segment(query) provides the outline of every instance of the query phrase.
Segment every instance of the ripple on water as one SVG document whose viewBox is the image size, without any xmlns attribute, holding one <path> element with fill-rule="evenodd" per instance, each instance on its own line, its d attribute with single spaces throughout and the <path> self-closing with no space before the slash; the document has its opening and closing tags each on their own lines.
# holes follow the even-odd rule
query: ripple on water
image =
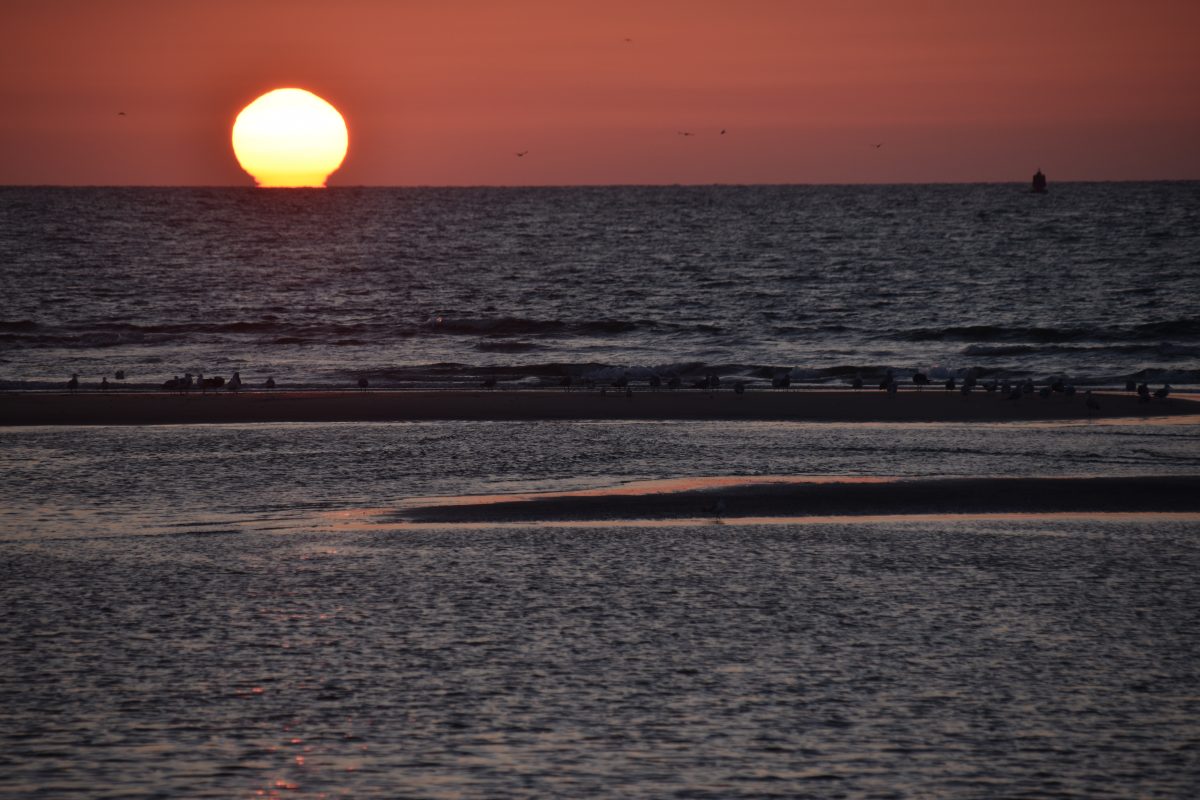
<svg viewBox="0 0 1200 800">
<path fill-rule="evenodd" d="M 976 520 L 952 522 L 686 527 L 201 535 L 5 544 L 2 598 L 9 613 L 0 632 L 1 792 L 48 796 L 89 793 L 223 797 L 240 794 L 392 793 L 434 797 L 661 796 L 1187 796 L 1195 781 L 1200 649 L 1200 548 L 1190 523 Z"/>
</svg>

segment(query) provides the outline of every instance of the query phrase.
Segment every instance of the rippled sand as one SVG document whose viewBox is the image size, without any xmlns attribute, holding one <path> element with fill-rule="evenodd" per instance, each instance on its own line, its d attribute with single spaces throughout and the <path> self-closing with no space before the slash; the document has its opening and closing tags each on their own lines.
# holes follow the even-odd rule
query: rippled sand
<svg viewBox="0 0 1200 800">
<path fill-rule="evenodd" d="M 688 528 L 529 529 L 391 532 L 190 534 L 10 543 L 3 550 L 5 624 L 0 630 L 0 794 L 27 796 L 391 796 L 456 797 L 600 796 L 653 797 L 1188 796 L 1196 785 L 1200 708 L 1200 546 L 1193 523 L 982 521 L 752 527 L 711 524 Z"/>
</svg>

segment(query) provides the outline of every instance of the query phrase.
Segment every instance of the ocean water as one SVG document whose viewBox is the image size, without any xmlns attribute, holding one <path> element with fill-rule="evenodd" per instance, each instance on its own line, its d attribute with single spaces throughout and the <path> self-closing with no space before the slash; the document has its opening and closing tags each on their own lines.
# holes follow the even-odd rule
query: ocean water
<svg viewBox="0 0 1200 800">
<path fill-rule="evenodd" d="M 970 371 L 1011 378 L 1063 376 L 1080 385 L 1120 385 L 1128 378 L 1185 385 L 1200 384 L 1200 182 L 1055 184 L 1047 195 L 1032 195 L 1021 185 L 344 189 L 274 192 L 240 189 L 0 188 L 0 388 L 51 388 L 78 372 L 86 387 L 123 369 L 128 387 L 152 387 L 183 372 L 226 375 L 237 369 L 251 386 L 273 376 L 281 386 L 340 386 L 366 376 L 374 386 L 476 385 L 486 375 L 517 386 L 556 384 L 565 375 L 597 379 L 717 373 L 763 383 L 788 370 L 796 384 L 842 384 L 858 373 L 869 381 L 892 369 L 903 378 L 919 368 L 936 378 Z"/>
<path fill-rule="evenodd" d="M 919 477 L 1200 475 L 1200 423 L 1188 419 L 1030 424 L 827 424 L 735 422 L 478 422 L 40 427 L 0 429 L 0 797 L 690 797 L 1195 797 L 1200 777 L 1200 529 L 1194 519 L 1168 516 L 738 523 L 736 515 L 679 524 L 407 526 L 394 518 L 427 497 L 592 489 L 635 481 L 716 476 Z M 273 375 L 281 387 L 473 385 L 488 375 L 515 386 L 556 385 L 560 379 L 719 374 L 763 384 L 786 370 L 796 383 L 826 385 L 917 370 L 1118 386 L 1127 379 L 1200 384 L 1200 183 L 1060 184 L 1041 197 L 1014 186 L 242 190 L 0 188 L 0 389 L 59 388 L 68 376 L 148 389 L 177 374 L 240 374 L 252 386 Z"/>
<path fill-rule="evenodd" d="M 912 476 L 1197 474 L 1200 425 L 1190 422 L 959 425 L 574 422 L 3 428 L 0 436 L 0 798 L 262 797 L 636 797 L 655 798 L 1194 797 L 1200 773 L 1200 529 L 1194 520 L 1148 517 L 902 520 L 741 525 L 735 517 L 683 525 L 373 526 L 423 496 L 608 486 L 635 479 L 722 474 L 902 475 Z"/>
</svg>

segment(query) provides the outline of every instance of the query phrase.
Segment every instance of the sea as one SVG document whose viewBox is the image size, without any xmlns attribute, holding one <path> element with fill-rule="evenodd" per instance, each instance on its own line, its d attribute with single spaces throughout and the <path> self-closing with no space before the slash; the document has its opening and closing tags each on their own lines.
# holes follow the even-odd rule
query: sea
<svg viewBox="0 0 1200 800">
<path fill-rule="evenodd" d="M 0 188 L 0 389 L 61 388 L 73 373 L 85 384 L 149 389 L 183 373 L 228 377 L 236 370 L 248 387 L 271 378 L 286 388 L 350 386 L 365 377 L 373 387 L 477 386 L 490 376 L 501 386 L 533 387 L 574 381 L 717 375 L 765 385 L 786 373 L 794 385 L 840 385 L 923 372 L 935 380 L 968 374 L 1040 381 L 1058 377 L 1081 386 L 1119 386 L 1129 379 L 1191 387 L 1200 381 L 1200 182 L 1056 183 L 1047 194 L 1032 194 L 1024 184 L 853 186 L 696 186 L 547 188 L 351 188 L 269 191 L 241 188 Z"/>
<path fill-rule="evenodd" d="M 544 492 L 620 490 L 643 482 L 724 478 L 1138 477 L 1200 474 L 1200 417 L 989 423 L 859 423 L 566 420 L 0 427 L 0 798 L 1129 798 L 1194 798 L 1200 791 L 1200 521 L 1195 514 L 936 514 L 751 520 L 737 507 L 688 519 L 420 524 L 405 513 L 422 504 Z M 1194 391 L 1200 375 L 1200 183 L 1054 184 L 1041 196 L 1022 185 L 332 189 L 328 190 L 0 188 L 0 393 L 58 390 L 76 373 L 86 394 L 105 378 L 110 392 L 154 389 L 177 374 L 240 375 L 249 388 L 273 377 L 280 388 L 474 387 L 491 376 L 504 389 L 717 373 L 764 389 L 784 374 L 797 386 L 831 387 L 887 375 L 984 376 L 1121 388 L 1129 379 Z"/>
</svg>

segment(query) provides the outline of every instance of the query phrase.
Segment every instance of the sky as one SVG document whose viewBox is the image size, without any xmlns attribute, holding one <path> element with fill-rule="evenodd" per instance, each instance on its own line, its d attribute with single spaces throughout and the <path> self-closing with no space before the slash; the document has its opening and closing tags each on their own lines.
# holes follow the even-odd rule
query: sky
<svg viewBox="0 0 1200 800">
<path fill-rule="evenodd" d="M 229 132 L 240 109 L 270 89 L 300 86 L 339 108 L 349 126 L 350 154 L 329 185 L 518 185 L 1025 181 L 1039 167 L 1055 180 L 1200 179 L 1200 1 L 1010 0 L 735 0 L 471 1 L 339 0 L 0 0 L 0 184 L 135 185 L 254 185 L 234 160 Z"/>
</svg>

